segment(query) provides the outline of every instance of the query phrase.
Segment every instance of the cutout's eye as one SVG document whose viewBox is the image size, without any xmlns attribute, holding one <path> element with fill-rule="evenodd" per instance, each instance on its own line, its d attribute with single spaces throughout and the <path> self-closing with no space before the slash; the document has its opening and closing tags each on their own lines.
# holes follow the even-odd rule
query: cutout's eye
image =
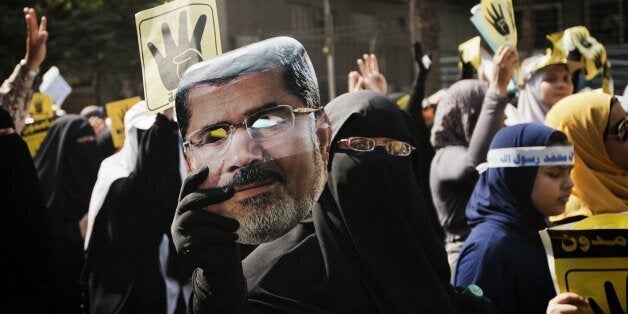
<svg viewBox="0 0 628 314">
<path fill-rule="evenodd" d="M 255 118 L 255 120 L 251 122 L 250 128 L 257 129 L 271 127 L 281 124 L 286 123 L 286 118 L 273 112 L 269 112 L 261 115 Z"/>
<path fill-rule="evenodd" d="M 205 128 L 192 135 L 190 138 L 190 142 L 194 145 L 199 145 L 210 144 L 215 143 L 224 139 L 228 136 L 229 132 L 229 126 L 223 125 L 218 125 Z"/>
</svg>

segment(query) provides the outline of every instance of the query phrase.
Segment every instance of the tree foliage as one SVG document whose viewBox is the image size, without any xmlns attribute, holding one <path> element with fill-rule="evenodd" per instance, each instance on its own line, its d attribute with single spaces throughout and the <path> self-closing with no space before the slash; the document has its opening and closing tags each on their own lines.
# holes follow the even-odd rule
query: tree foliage
<svg viewBox="0 0 628 314">
<path fill-rule="evenodd" d="M 48 29 L 50 34 L 46 61 L 42 66 L 42 71 L 55 64 L 72 86 L 90 86 L 95 88 L 100 103 L 114 99 L 118 96 L 122 82 L 130 83 L 132 87 L 141 86 L 141 71 L 134 15 L 138 12 L 158 5 L 163 1 L 147 0 L 40 0 L 36 1 L 6 1 L 0 4 L 0 12 L 3 30 L 0 36 L 0 44 L 3 51 L 0 66 L 0 74 L 7 78 L 15 65 L 24 55 L 25 26 L 21 9 L 25 6 L 34 6 L 40 16 L 45 15 L 48 19 Z"/>
</svg>

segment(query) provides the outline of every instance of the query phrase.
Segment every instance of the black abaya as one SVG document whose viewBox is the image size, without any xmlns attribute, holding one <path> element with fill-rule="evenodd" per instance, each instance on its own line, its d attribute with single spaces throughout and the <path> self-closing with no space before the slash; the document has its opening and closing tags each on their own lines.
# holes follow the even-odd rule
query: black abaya
<svg viewBox="0 0 628 314">
<path fill-rule="evenodd" d="M 0 280 L 5 288 L 0 295 L 0 302 L 4 311 L 17 312 L 50 313 L 50 308 L 52 285 L 50 275 L 50 228 L 44 200 L 35 168 L 27 146 L 17 133 L 0 136 L 0 252 L 2 252 L 2 260 L 0 268 Z M 0 107 L 0 129 L 13 127 L 13 122 L 7 111 Z"/>
<path fill-rule="evenodd" d="M 155 123 L 141 138 L 137 160 L 129 174 L 114 181 L 109 188 L 104 202 L 96 217 L 87 252 L 85 279 L 89 292 L 90 313 L 167 313 L 167 298 L 165 282 L 160 269 L 160 245 L 164 234 L 170 234 L 170 226 L 176 209 L 177 197 L 181 183 L 179 171 L 179 150 L 176 124 L 170 121 L 164 116 L 158 115 Z M 178 272 L 175 260 L 169 271 Z M 185 281 L 176 273 L 169 273 L 170 276 Z M 170 254 L 176 255 L 175 248 L 171 246 Z"/>
<path fill-rule="evenodd" d="M 95 141 L 91 140 L 78 142 L 79 138 L 94 136 L 94 132 L 87 120 L 75 115 L 69 115 L 57 119 L 52 125 L 34 159 L 37 172 L 41 182 L 43 193 L 47 206 L 53 240 L 53 275 L 58 285 L 55 289 L 54 306 L 54 313 L 78 313 L 80 309 L 80 299 L 79 278 L 83 260 L 83 241 L 80 231 L 79 222 L 87 212 L 92 189 L 95 182 L 100 160 Z"/>
</svg>

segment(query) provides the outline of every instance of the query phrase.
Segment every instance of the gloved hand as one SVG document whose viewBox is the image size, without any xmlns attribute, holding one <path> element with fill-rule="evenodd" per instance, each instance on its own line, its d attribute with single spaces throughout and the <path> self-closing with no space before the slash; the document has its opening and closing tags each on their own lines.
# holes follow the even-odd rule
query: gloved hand
<svg viewBox="0 0 628 314">
<path fill-rule="evenodd" d="M 195 312 L 201 312 L 210 311 L 218 313 L 235 313 L 240 311 L 246 300 L 247 295 L 246 284 L 243 273 L 239 249 L 239 245 L 235 242 L 238 237 L 234 232 L 239 228 L 239 224 L 236 220 L 203 210 L 207 206 L 220 203 L 232 197 L 234 193 L 233 187 L 203 189 L 197 187 L 208 177 L 208 167 L 203 167 L 198 171 L 189 175 L 183 184 L 175 216 L 171 229 L 174 245 L 187 270 L 186 274 L 194 270 L 192 278 L 193 290 L 193 307 Z"/>
<path fill-rule="evenodd" d="M 420 73 L 426 76 L 429 72 L 431 69 L 432 57 L 431 53 L 429 53 L 425 55 L 423 53 L 422 46 L 419 41 L 415 41 L 413 44 L 414 58 L 416 63 L 417 63 L 419 70 Z"/>
</svg>

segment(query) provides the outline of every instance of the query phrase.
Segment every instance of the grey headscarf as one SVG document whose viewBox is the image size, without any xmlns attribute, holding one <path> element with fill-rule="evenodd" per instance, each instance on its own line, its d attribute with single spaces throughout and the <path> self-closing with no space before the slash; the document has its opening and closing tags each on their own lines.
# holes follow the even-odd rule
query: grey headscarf
<svg viewBox="0 0 628 314">
<path fill-rule="evenodd" d="M 453 84 L 439 103 L 433 125 L 430 140 L 435 150 L 448 146 L 461 146 L 468 147 L 470 139 L 480 113 L 483 102 L 488 86 L 487 82 L 476 80 L 462 80 Z"/>
</svg>

